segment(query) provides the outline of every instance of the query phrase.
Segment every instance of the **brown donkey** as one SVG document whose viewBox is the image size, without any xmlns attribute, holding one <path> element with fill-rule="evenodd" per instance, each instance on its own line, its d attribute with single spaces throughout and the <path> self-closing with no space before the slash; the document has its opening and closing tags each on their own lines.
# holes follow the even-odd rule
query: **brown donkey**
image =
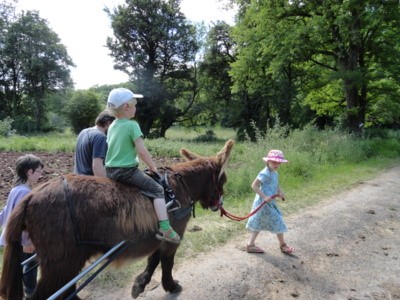
<svg viewBox="0 0 400 300">
<path fill-rule="evenodd" d="M 35 292 L 30 299 L 47 299 L 71 280 L 80 272 L 89 258 L 106 252 L 124 239 L 129 247 L 116 258 L 116 263 L 121 263 L 128 259 L 148 256 L 148 262 L 145 270 L 136 277 L 132 289 L 132 297 L 137 298 L 149 282 L 157 266 L 161 261 L 162 275 L 162 285 L 166 292 L 177 293 L 183 289 L 173 278 L 172 273 L 175 254 L 179 245 L 159 241 L 154 237 L 159 227 L 152 203 L 135 188 L 104 178 L 74 175 L 68 175 L 62 178 L 52 180 L 32 190 L 17 206 L 11 215 L 8 227 L 0 288 L 0 296 L 5 299 L 16 300 L 23 298 L 21 260 L 19 256 L 21 250 L 20 239 L 22 231 L 26 230 L 36 248 L 41 275 Z M 224 170 L 233 146 L 233 141 L 229 140 L 214 157 L 202 157 L 182 148 L 181 153 L 187 160 L 164 169 L 171 187 L 181 204 L 181 208 L 169 214 L 171 225 L 183 237 L 195 201 L 199 201 L 203 209 L 217 210 L 222 200 L 223 186 L 227 179 Z M 73 286 L 59 298 L 62 299 L 73 293 L 77 287 Z"/>
</svg>

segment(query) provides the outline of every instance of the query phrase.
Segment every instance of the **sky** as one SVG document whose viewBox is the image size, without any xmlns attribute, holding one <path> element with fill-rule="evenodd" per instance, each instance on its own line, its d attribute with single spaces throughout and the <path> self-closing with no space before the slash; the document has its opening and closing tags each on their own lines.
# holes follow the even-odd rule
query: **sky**
<svg viewBox="0 0 400 300">
<path fill-rule="evenodd" d="M 108 50 L 105 46 L 107 37 L 112 36 L 112 32 L 109 19 L 103 9 L 105 7 L 112 7 L 126 2 L 122 0 L 19 0 L 17 6 L 19 10 L 38 10 L 41 18 L 46 19 L 50 28 L 59 36 L 62 44 L 66 46 L 68 54 L 72 59 L 76 67 L 71 69 L 71 75 L 77 89 L 86 89 L 96 85 L 111 84 L 116 84 L 128 81 L 128 76 L 124 73 L 113 68 L 113 60 L 108 54 Z M 233 25 L 234 12 L 221 9 L 222 5 L 218 0 L 182 0 L 181 5 L 181 11 L 185 14 L 186 18 L 194 22 L 199 22 L 203 21 L 206 23 L 219 20 L 223 20 Z"/>
</svg>

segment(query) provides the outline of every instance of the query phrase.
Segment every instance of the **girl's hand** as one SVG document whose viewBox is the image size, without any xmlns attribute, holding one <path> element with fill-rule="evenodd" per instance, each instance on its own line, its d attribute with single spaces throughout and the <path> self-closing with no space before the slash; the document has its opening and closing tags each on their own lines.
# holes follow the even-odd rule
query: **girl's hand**
<svg viewBox="0 0 400 300">
<path fill-rule="evenodd" d="M 263 198 L 263 200 L 267 203 L 271 202 L 273 199 L 270 197 L 265 195 Z"/>
</svg>

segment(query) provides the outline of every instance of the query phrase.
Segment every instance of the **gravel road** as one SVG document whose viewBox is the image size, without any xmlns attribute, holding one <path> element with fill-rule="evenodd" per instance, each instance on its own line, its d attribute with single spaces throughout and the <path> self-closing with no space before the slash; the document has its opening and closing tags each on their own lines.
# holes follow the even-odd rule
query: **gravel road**
<svg viewBox="0 0 400 300">
<path fill-rule="evenodd" d="M 287 242 L 298 249 L 296 255 L 288 256 L 279 251 L 276 236 L 269 233 L 261 233 L 257 243 L 266 250 L 266 254 L 249 254 L 243 250 L 248 238 L 246 234 L 238 236 L 234 240 L 210 253 L 200 254 L 197 258 L 175 266 L 174 276 L 184 288 L 180 294 L 168 294 L 161 288 L 159 269 L 155 274 L 147 290 L 137 299 L 190 299 L 203 300 L 246 299 L 360 299 L 400 299 L 400 165 L 385 171 L 374 179 L 366 182 L 361 182 L 355 187 L 289 217 L 285 218 L 290 231 L 286 235 Z M 109 295 L 90 295 L 84 299 L 130 299 L 130 286 Z"/>
</svg>

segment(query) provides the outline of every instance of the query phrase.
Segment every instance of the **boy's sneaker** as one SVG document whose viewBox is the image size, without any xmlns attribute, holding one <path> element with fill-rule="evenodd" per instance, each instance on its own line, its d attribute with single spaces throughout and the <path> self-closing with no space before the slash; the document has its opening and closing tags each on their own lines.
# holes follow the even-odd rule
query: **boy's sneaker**
<svg viewBox="0 0 400 300">
<path fill-rule="evenodd" d="M 162 241 L 165 241 L 170 242 L 175 244 L 179 244 L 180 242 L 180 236 L 170 227 L 169 229 L 165 231 L 166 230 L 159 229 L 159 233 L 156 234 L 156 238 Z M 174 232 L 175 234 L 175 235 L 173 234 Z"/>
</svg>

